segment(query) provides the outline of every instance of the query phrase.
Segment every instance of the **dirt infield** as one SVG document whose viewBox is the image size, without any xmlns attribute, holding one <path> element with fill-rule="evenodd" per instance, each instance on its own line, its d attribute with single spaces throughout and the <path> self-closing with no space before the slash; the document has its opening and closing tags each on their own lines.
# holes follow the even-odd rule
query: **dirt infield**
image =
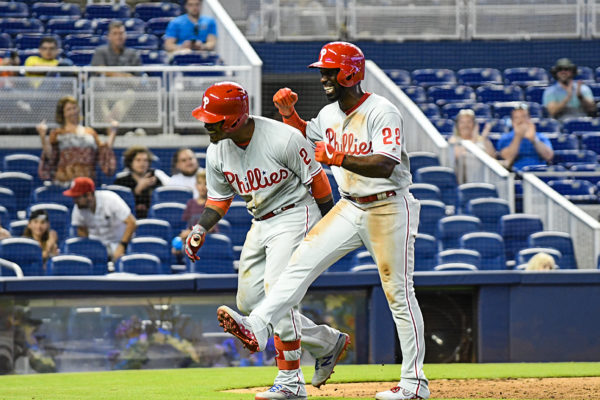
<svg viewBox="0 0 600 400">
<path fill-rule="evenodd" d="M 479 379 L 434 380 L 430 381 L 431 398 L 449 398 L 480 399 L 493 398 L 497 399 L 556 400 L 598 400 L 600 396 L 600 377 L 586 377 L 584 378 L 544 378 L 510 379 L 478 380 Z M 308 396 L 356 398 L 374 398 L 375 393 L 394 386 L 397 382 L 380 382 L 374 383 L 327 384 L 320 389 L 307 385 Z M 266 390 L 269 388 L 251 388 L 253 389 L 233 390 L 229 392 L 244 393 L 254 393 Z"/>
</svg>

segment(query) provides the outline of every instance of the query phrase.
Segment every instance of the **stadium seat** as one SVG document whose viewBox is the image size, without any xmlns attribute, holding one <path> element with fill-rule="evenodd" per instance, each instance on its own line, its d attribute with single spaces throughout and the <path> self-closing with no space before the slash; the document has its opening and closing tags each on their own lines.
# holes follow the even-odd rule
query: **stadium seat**
<svg viewBox="0 0 600 400">
<path fill-rule="evenodd" d="M 417 69 L 412 72 L 411 75 L 413 82 L 417 85 L 425 87 L 435 85 L 456 84 L 456 79 L 454 71 L 447 69 Z"/>
<path fill-rule="evenodd" d="M 38 3 L 34 3 L 31 7 L 31 16 L 45 22 L 53 18 L 60 17 L 68 17 L 74 19 L 81 17 L 81 10 L 78 4 L 61 2 L 59 3 L 54 3 L 40 2 Z"/>
<path fill-rule="evenodd" d="M 368 263 L 364 263 L 366 264 L 360 264 L 353 266 L 350 270 L 350 272 L 367 272 L 371 271 L 374 272 L 378 272 L 378 268 L 376 264 Z"/>
<path fill-rule="evenodd" d="M 419 169 L 424 167 L 435 166 L 439 166 L 440 164 L 438 156 L 434 153 L 428 152 L 415 151 L 408 154 L 410 162 L 410 170 L 412 175 Z"/>
<path fill-rule="evenodd" d="M 11 220 L 10 214 L 6 207 L 0 205 L 0 227 L 8 228 Z"/>
<path fill-rule="evenodd" d="M 509 214 L 501 217 L 500 222 L 500 233 L 503 238 L 505 245 L 505 254 L 507 260 L 514 260 L 519 250 L 527 247 L 527 241 L 530 234 L 543 231 L 543 225 L 541 220 L 537 215 L 525 214 Z"/>
<path fill-rule="evenodd" d="M 596 102 L 600 101 L 600 83 L 588 83 L 588 85 L 590 88 L 592 92 L 594 99 L 595 103 Z"/>
<path fill-rule="evenodd" d="M 501 119 L 490 119 L 485 121 L 485 122 L 490 124 L 491 128 L 489 132 L 493 134 L 496 133 L 502 134 L 505 133 L 509 131 L 509 127 L 507 125 L 505 120 Z M 482 126 L 480 130 L 484 128 Z"/>
<path fill-rule="evenodd" d="M 0 18 L 0 31 L 10 35 L 13 35 L 25 33 L 40 33 L 44 31 L 44 27 L 42 23 L 39 19 L 31 18 Z"/>
<path fill-rule="evenodd" d="M 512 112 L 517 105 L 522 104 L 526 104 L 528 108 L 530 116 L 533 118 L 538 118 L 542 117 L 542 110 L 541 106 L 537 103 L 527 102 L 517 102 L 512 101 L 508 102 L 493 102 L 493 113 L 495 118 L 503 119 L 504 118 L 510 118 Z"/>
<path fill-rule="evenodd" d="M 562 165 L 553 165 L 537 164 L 535 165 L 530 165 L 522 167 L 522 172 L 563 172 L 568 171 L 566 167 Z M 539 176 L 540 179 L 545 180 L 552 180 L 550 178 Z"/>
<path fill-rule="evenodd" d="M 16 221 L 12 221 L 9 225 L 9 230 L 12 237 L 19 237 L 23 236 L 24 231 L 28 224 L 28 220 L 14 220 Z"/>
<path fill-rule="evenodd" d="M 152 18 L 146 22 L 146 29 L 148 33 L 153 34 L 159 37 L 161 37 L 165 34 L 167 26 L 172 19 L 173 21 L 173 17 L 155 17 L 157 18 Z"/>
<path fill-rule="evenodd" d="M 464 69 L 461 69 L 457 71 L 458 82 L 464 85 L 477 86 L 489 84 L 502 84 L 502 77 L 500 71 L 496 69 L 490 68 L 468 68 Z"/>
<path fill-rule="evenodd" d="M 347 272 L 351 270 L 355 264 L 354 262 L 356 255 L 367 250 L 364 246 L 358 248 L 349 252 L 337 261 L 326 270 L 327 273 L 334 272 Z"/>
<path fill-rule="evenodd" d="M 435 237 L 422 233 L 418 233 L 416 237 L 414 246 L 415 256 L 415 271 L 431 271 L 436 264 L 435 260 L 438 250 L 438 246 Z"/>
<path fill-rule="evenodd" d="M 138 219 L 136 222 L 136 226 L 135 237 L 157 237 L 163 239 L 168 242 L 170 242 L 175 234 L 179 234 L 179 231 L 172 233 L 171 226 L 168 221 L 160 219 L 150 218 L 144 219 Z"/>
<path fill-rule="evenodd" d="M 584 117 L 577 118 L 568 118 L 563 121 L 563 131 L 567 133 L 573 133 L 578 131 L 595 132 L 600 132 L 600 120 L 596 118 Z"/>
<path fill-rule="evenodd" d="M 446 264 L 441 264 L 434 267 L 434 271 L 442 272 L 463 271 L 476 271 L 478 270 L 476 266 L 470 264 L 462 263 L 448 263 Z"/>
<path fill-rule="evenodd" d="M 501 236 L 496 233 L 488 232 L 473 232 L 461 236 L 459 243 L 461 248 L 474 250 L 478 252 L 481 258 L 480 269 L 483 270 L 502 270 L 506 269 L 506 263 L 504 242 Z"/>
<path fill-rule="evenodd" d="M 136 4 L 134 11 L 134 16 L 143 20 L 146 21 L 160 17 L 168 17 L 170 18 L 178 16 L 183 12 L 180 5 L 176 3 L 166 2 L 145 2 Z"/>
<path fill-rule="evenodd" d="M 61 36 L 65 36 L 71 34 L 94 34 L 94 28 L 91 20 L 79 18 L 77 19 L 70 18 L 58 17 L 48 20 L 46 27 L 46 31 L 50 33 L 56 34 Z"/>
<path fill-rule="evenodd" d="M 431 121 L 431 122 L 434 126 L 440 133 L 440 134 L 445 135 L 447 136 L 452 134 L 454 129 L 454 121 L 450 119 L 438 118 L 433 118 L 429 120 Z"/>
<path fill-rule="evenodd" d="M 477 216 L 481 222 L 481 230 L 489 232 L 499 232 L 499 222 L 501 217 L 510 213 L 510 208 L 508 202 L 505 200 L 497 198 L 479 198 L 468 201 L 466 211 L 470 215 Z"/>
<path fill-rule="evenodd" d="M 487 119 L 492 117 L 491 109 L 490 105 L 483 103 L 475 103 L 471 102 L 463 103 L 457 102 L 459 103 L 448 103 L 442 107 L 442 113 L 445 118 L 455 119 L 459 112 L 464 109 L 471 109 L 475 114 L 475 118 L 485 118 Z"/>
<path fill-rule="evenodd" d="M 8 221 L 2 221 L 4 226 L 8 225 L 11 220 L 16 220 L 17 216 L 16 197 L 14 193 L 10 188 L 4 187 L 0 187 L 0 205 L 6 208 L 9 214 L 10 220 Z"/>
<path fill-rule="evenodd" d="M 8 188 L 12 190 L 15 196 L 16 204 L 16 210 L 24 210 L 28 207 L 33 184 L 33 178 L 31 175 L 21 172 L 4 172 L 0 174 L 0 186 Z"/>
<path fill-rule="evenodd" d="M 439 252 L 437 256 L 437 264 L 460 263 L 470 264 L 480 269 L 481 263 L 481 258 L 480 253 L 474 250 L 464 249 L 450 249 Z"/>
<path fill-rule="evenodd" d="M 409 186 L 409 190 L 414 197 L 419 201 L 426 200 L 441 201 L 441 194 L 440 190 L 436 186 L 429 184 L 413 184 Z"/>
<path fill-rule="evenodd" d="M 199 51 L 180 54 L 175 54 L 171 60 L 171 65 L 214 65 L 219 62 L 219 58 L 218 54 L 214 52 Z"/>
<path fill-rule="evenodd" d="M 389 78 L 398 86 L 404 86 L 411 85 L 411 76 L 409 72 L 405 70 L 401 69 L 384 69 L 384 71 Z"/>
<path fill-rule="evenodd" d="M 152 191 L 152 199 L 151 197 L 152 204 L 155 204 L 167 202 L 172 202 L 181 203 L 185 205 L 189 200 L 193 198 L 193 191 L 190 187 L 174 186 L 162 186 L 157 188 Z"/>
<path fill-rule="evenodd" d="M 119 185 L 103 185 L 101 189 L 104 190 L 108 190 L 113 192 L 119 195 L 125 202 L 129 207 L 133 215 L 135 215 L 135 198 L 133 193 L 131 189 L 127 187 Z"/>
<path fill-rule="evenodd" d="M 597 153 L 591 150 L 558 150 L 554 152 L 553 163 L 563 165 L 569 168 L 572 164 L 577 163 L 596 163 L 598 159 L 597 157 Z"/>
<path fill-rule="evenodd" d="M 369 251 L 365 250 L 354 254 L 353 258 L 353 262 L 354 267 L 367 264 L 375 264 L 375 262 L 372 257 Z"/>
<path fill-rule="evenodd" d="M 122 21 L 128 36 L 131 35 L 139 35 L 144 33 L 146 29 L 146 23 L 140 19 L 136 18 L 130 18 L 128 19 L 123 19 Z M 108 28 L 113 19 L 109 18 L 98 18 L 93 21 L 94 32 L 96 35 L 100 35 L 105 36 L 108 32 Z"/>
<path fill-rule="evenodd" d="M 159 40 L 155 35 L 149 34 L 128 34 L 126 41 L 126 46 L 129 47 L 141 50 L 158 50 L 161 44 Z"/>
<path fill-rule="evenodd" d="M 87 50 L 72 50 L 67 53 L 67 57 L 72 61 L 75 66 L 86 66 L 90 65 L 95 50 L 89 49 Z"/>
<path fill-rule="evenodd" d="M 426 93 L 424 88 L 419 86 L 407 86 L 402 88 L 403 92 L 415 103 L 420 104 L 418 103 L 423 103 L 427 101 L 427 98 Z"/>
<path fill-rule="evenodd" d="M 31 204 L 42 203 L 54 203 L 61 204 L 65 206 L 70 209 L 74 208 L 73 207 L 73 198 L 69 197 L 63 195 L 64 187 L 56 185 L 46 185 L 35 188 L 32 192 L 31 199 Z"/>
<path fill-rule="evenodd" d="M 559 251 L 553 248 L 535 247 L 537 248 L 526 248 L 519 251 L 517 255 L 517 265 L 526 264 L 529 262 L 532 257 L 541 252 L 543 252 L 553 257 L 556 266 L 560 268 L 562 255 Z"/>
<path fill-rule="evenodd" d="M 162 50 L 157 51 L 145 50 L 141 50 L 137 53 L 139 53 L 143 65 L 159 65 L 168 64 L 167 59 L 168 57 L 166 52 Z M 161 76 L 162 74 L 159 72 Z"/>
<path fill-rule="evenodd" d="M 529 247 L 537 247 L 552 248 L 558 250 L 561 254 L 560 265 L 561 269 L 577 269 L 577 263 L 574 250 L 573 242 L 570 234 L 564 232 L 552 231 L 544 231 L 531 234 L 528 239 L 528 243 Z"/>
<path fill-rule="evenodd" d="M 550 187 L 562 195 L 570 201 L 577 204 L 595 204 L 599 202 L 596 193 L 596 187 L 590 182 L 586 180 L 568 179 L 563 179 L 559 180 L 552 180 L 547 183 Z"/>
<path fill-rule="evenodd" d="M 10 35 L 6 33 L 0 33 L 0 48 L 5 49 L 13 48 L 12 39 Z"/>
<path fill-rule="evenodd" d="M 23 172 L 32 176 L 33 178 L 33 184 L 37 186 L 40 182 L 38 175 L 38 167 L 41 159 L 37 156 L 29 154 L 22 154 L 18 153 L 16 154 L 9 154 L 4 157 L 3 166 L 3 172 Z"/>
<path fill-rule="evenodd" d="M 200 249 L 198 253 L 200 260 L 193 263 L 186 257 L 189 272 L 210 274 L 235 273 L 233 262 L 234 258 L 233 248 L 231 240 L 226 236 L 219 234 L 208 234 L 205 239 L 205 243 Z"/>
<path fill-rule="evenodd" d="M 589 164 L 574 164 L 570 167 L 569 171 L 582 172 L 600 172 L 600 163 L 591 163 Z M 586 179 L 591 181 L 589 177 L 586 177 Z"/>
<path fill-rule="evenodd" d="M 108 4 L 88 4 L 85 9 L 85 18 L 92 19 L 104 18 L 111 19 L 124 19 L 130 17 L 130 10 L 128 5 L 122 4 L 116 4 L 112 5 Z"/>
<path fill-rule="evenodd" d="M 253 216 L 249 213 L 245 202 L 241 201 L 233 201 L 227 213 L 224 218 L 230 223 L 232 228 L 231 237 L 232 244 L 235 246 L 240 246 L 244 244 L 248 230 L 252 227 Z"/>
<path fill-rule="evenodd" d="M 594 76 L 594 72 L 592 68 L 585 66 L 578 66 L 576 75 L 573 79 L 575 82 L 580 80 L 584 83 L 587 84 L 594 83 L 595 81 Z"/>
<path fill-rule="evenodd" d="M 46 268 L 46 274 L 50 276 L 63 276 L 86 275 L 93 275 L 93 263 L 88 257 L 77 255 L 60 255 L 49 258 Z"/>
<path fill-rule="evenodd" d="M 451 168 L 443 167 L 425 167 L 418 170 L 415 175 L 415 183 L 428 183 L 436 186 L 441 190 L 442 200 L 447 206 L 456 206 L 457 198 L 457 181 L 455 173 Z"/>
<path fill-rule="evenodd" d="M 559 150 L 579 150 L 579 140 L 575 134 L 548 133 L 544 135 L 551 141 L 552 147 L 554 151 Z"/>
<path fill-rule="evenodd" d="M 423 113 L 427 118 L 431 118 L 440 117 L 440 111 L 438 106 L 432 103 L 423 103 L 418 105 L 421 110 Z"/>
<path fill-rule="evenodd" d="M 418 231 L 421 233 L 427 234 L 435 237 L 437 231 L 437 227 L 438 221 L 446 215 L 445 210 L 445 206 L 443 202 L 438 201 L 426 200 L 420 201 L 421 206 Z"/>
<path fill-rule="evenodd" d="M 185 205 L 180 203 L 172 202 L 166 202 L 157 204 L 151 206 L 148 215 L 149 218 L 161 219 L 169 222 L 173 233 L 177 233 L 186 228 L 187 222 L 182 219 L 183 213 L 185 209 Z"/>
<path fill-rule="evenodd" d="M 130 242 L 127 250 L 127 254 L 142 253 L 152 254 L 158 257 L 161 262 L 161 273 L 166 274 L 171 274 L 171 248 L 169 243 L 163 239 L 155 237 L 135 237 Z"/>
<path fill-rule="evenodd" d="M 428 87 L 427 93 L 430 100 L 439 106 L 443 106 L 445 104 L 455 102 L 466 102 L 475 100 L 475 95 L 473 90 L 470 86 L 460 85 L 439 85 Z"/>
<path fill-rule="evenodd" d="M 100 240 L 83 237 L 74 237 L 66 239 L 62 247 L 62 253 L 67 254 L 84 256 L 90 259 L 92 263 L 92 274 L 97 275 L 103 275 L 108 273 L 108 267 L 107 265 L 109 260 L 107 250 Z"/>
<path fill-rule="evenodd" d="M 481 227 L 481 221 L 476 217 L 464 215 L 456 215 L 454 216 L 449 216 L 441 218 L 438 222 L 436 237 L 440 242 L 442 249 L 455 249 L 459 247 L 459 240 L 461 236 L 467 233 L 480 231 Z"/>
<path fill-rule="evenodd" d="M 519 101 L 523 100 L 523 93 L 522 89 L 518 86 L 510 85 L 505 86 L 499 85 L 485 85 L 476 89 L 477 99 L 480 102 L 487 103 L 500 102 Z"/>
<path fill-rule="evenodd" d="M 92 34 L 70 34 L 65 37 L 63 46 L 67 51 L 76 50 L 94 50 L 99 46 L 107 44 L 107 40 L 105 36 L 101 36 Z"/>
<path fill-rule="evenodd" d="M 23 276 L 21 268 L 16 263 L 0 258 L 0 276 L 8 277 L 11 276 L 16 276 L 20 277 Z"/>
<path fill-rule="evenodd" d="M 25 276 L 40 276 L 44 275 L 44 271 L 42 257 L 42 250 L 38 242 L 32 239 L 18 237 L 20 238 L 10 238 L 0 241 L 0 258 L 13 262 L 20 266 Z"/>
<path fill-rule="evenodd" d="M 536 132 L 547 133 L 560 133 L 560 122 L 552 118 L 538 118 L 533 121 L 536 127 Z"/>
<path fill-rule="evenodd" d="M 517 68 L 508 68 L 504 70 L 503 74 L 506 84 L 519 85 L 519 86 L 540 85 L 548 84 L 548 74 L 545 69 L 533 67 L 519 67 Z"/>
<path fill-rule="evenodd" d="M 547 86 L 545 85 L 530 85 L 532 86 L 528 86 L 525 90 L 525 100 L 529 102 L 534 102 L 540 104 L 544 103 L 543 102 L 543 94 Z"/>
<path fill-rule="evenodd" d="M 150 254 L 138 253 L 136 254 L 130 254 L 120 257 L 117 262 L 116 269 L 119 272 L 138 274 L 142 275 L 161 274 L 162 269 L 160 259 L 154 255 Z"/>
<path fill-rule="evenodd" d="M 595 153 L 600 154 L 600 132 L 589 132 L 581 135 L 581 139 L 582 149 L 594 151 Z"/>
<path fill-rule="evenodd" d="M 64 205 L 53 203 L 38 203 L 30 206 L 27 211 L 28 217 L 33 212 L 39 210 L 45 210 L 48 214 L 48 218 L 50 223 L 50 227 L 57 232 L 59 246 L 62 241 L 66 239 L 71 220 L 71 214 L 68 208 Z"/>
<path fill-rule="evenodd" d="M 29 16 L 29 10 L 26 4 L 22 2 L 16 1 L 6 2 L 2 1 L 4 2 L 0 2 L 0 15 L 3 18 L 25 18 Z"/>
<path fill-rule="evenodd" d="M 495 186 L 491 184 L 487 183 L 466 183 L 461 185 L 457 187 L 458 203 L 457 205 L 460 212 L 467 212 L 467 203 L 472 200 L 478 198 L 497 198 L 498 194 Z"/>
</svg>

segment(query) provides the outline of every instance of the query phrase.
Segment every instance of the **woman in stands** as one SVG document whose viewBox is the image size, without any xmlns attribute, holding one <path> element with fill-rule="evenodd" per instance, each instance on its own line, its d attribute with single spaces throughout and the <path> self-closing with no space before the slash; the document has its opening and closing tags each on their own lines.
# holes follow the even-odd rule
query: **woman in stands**
<svg viewBox="0 0 600 400">
<path fill-rule="evenodd" d="M 492 157 L 496 159 L 496 150 L 488 137 L 491 127 L 490 123 L 486 123 L 481 134 L 479 132 L 479 125 L 475 118 L 475 114 L 473 110 L 469 109 L 463 109 L 456 116 L 453 134 L 448 141 L 454 148 L 455 164 L 455 168 L 459 184 L 466 182 L 466 162 L 465 164 L 466 149 L 460 144 L 464 141 L 470 141 L 474 143 Z"/>
<path fill-rule="evenodd" d="M 34 239 L 39 243 L 42 249 L 42 256 L 44 263 L 50 258 L 59 254 L 58 243 L 58 237 L 57 232 L 51 229 L 48 214 L 45 210 L 40 209 L 32 212 L 31 213 L 28 224 L 23 233 L 23 237 Z"/>
<path fill-rule="evenodd" d="M 77 100 L 71 96 L 64 96 L 58 101 L 56 111 L 56 121 L 60 127 L 52 130 L 47 136 L 48 128 L 44 120 L 36 127 L 42 143 L 42 156 L 38 172 L 41 180 L 51 180 L 58 184 L 67 185 L 76 177 L 89 177 L 95 180 L 97 164 L 107 176 L 111 176 L 115 173 L 116 163 L 115 156 L 112 148 L 116 136 L 118 123 L 114 120 L 107 132 L 108 138 L 106 142 L 102 142 L 94 129 L 82 125 L 80 109 Z"/>
<path fill-rule="evenodd" d="M 169 180 L 169 176 L 160 170 L 151 169 L 152 154 L 148 148 L 144 146 L 132 146 L 123 153 L 124 163 L 127 170 L 118 174 L 114 184 L 128 187 L 132 190 L 135 200 L 135 212 L 137 218 L 146 218 L 150 207 L 152 191 L 156 188 L 163 185 Z"/>
</svg>

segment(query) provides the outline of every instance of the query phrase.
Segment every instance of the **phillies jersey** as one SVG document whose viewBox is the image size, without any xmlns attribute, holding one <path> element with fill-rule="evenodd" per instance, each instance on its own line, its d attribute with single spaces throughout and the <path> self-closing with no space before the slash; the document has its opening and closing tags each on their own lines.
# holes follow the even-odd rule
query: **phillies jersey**
<svg viewBox="0 0 600 400">
<path fill-rule="evenodd" d="M 398 162 L 389 178 L 378 178 L 366 177 L 336 166 L 331 166 L 332 172 L 337 183 L 341 194 L 356 197 L 367 196 L 391 190 L 401 190 L 407 188 L 411 183 L 411 179 L 408 155 L 405 148 L 405 138 L 403 132 L 403 119 L 398 109 L 388 100 L 378 95 L 370 93 L 365 93 L 357 105 L 347 112 L 342 111 L 337 102 L 326 105 L 319 113 L 317 117 L 309 121 L 306 128 L 306 137 L 313 142 L 324 141 L 332 145 L 336 151 L 359 157 L 375 154 L 381 154 Z"/>
<path fill-rule="evenodd" d="M 280 122 L 257 116 L 252 116 L 255 125 L 251 140 L 244 150 L 229 139 L 222 140 L 215 144 L 210 144 L 207 150 L 206 167 L 208 198 L 217 201 L 227 200 L 238 194 L 246 201 L 249 212 L 258 218 L 270 212 L 292 204 L 307 204 L 314 201 L 307 186 L 322 169 L 321 165 L 314 160 L 314 152 L 309 142 L 295 129 Z"/>
</svg>

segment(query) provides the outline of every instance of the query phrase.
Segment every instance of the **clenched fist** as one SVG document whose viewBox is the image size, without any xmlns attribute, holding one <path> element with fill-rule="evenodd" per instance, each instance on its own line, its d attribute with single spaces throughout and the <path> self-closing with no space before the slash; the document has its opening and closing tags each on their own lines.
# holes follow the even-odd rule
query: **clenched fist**
<svg viewBox="0 0 600 400">
<path fill-rule="evenodd" d="M 273 97 L 274 104 L 278 109 L 280 114 L 284 117 L 289 117 L 295 112 L 294 106 L 298 99 L 298 95 L 289 88 L 282 88 L 277 91 Z"/>
<path fill-rule="evenodd" d="M 346 154 L 341 152 L 336 151 L 334 147 L 327 143 L 321 141 L 316 143 L 315 154 L 315 160 L 322 163 L 329 165 L 341 166 L 343 161 Z"/>
<path fill-rule="evenodd" d="M 205 228 L 198 224 L 196 224 L 188 235 L 185 242 L 185 246 L 184 250 L 188 258 L 193 261 L 196 261 L 200 259 L 197 255 L 197 253 L 204 242 L 206 234 Z"/>
</svg>

